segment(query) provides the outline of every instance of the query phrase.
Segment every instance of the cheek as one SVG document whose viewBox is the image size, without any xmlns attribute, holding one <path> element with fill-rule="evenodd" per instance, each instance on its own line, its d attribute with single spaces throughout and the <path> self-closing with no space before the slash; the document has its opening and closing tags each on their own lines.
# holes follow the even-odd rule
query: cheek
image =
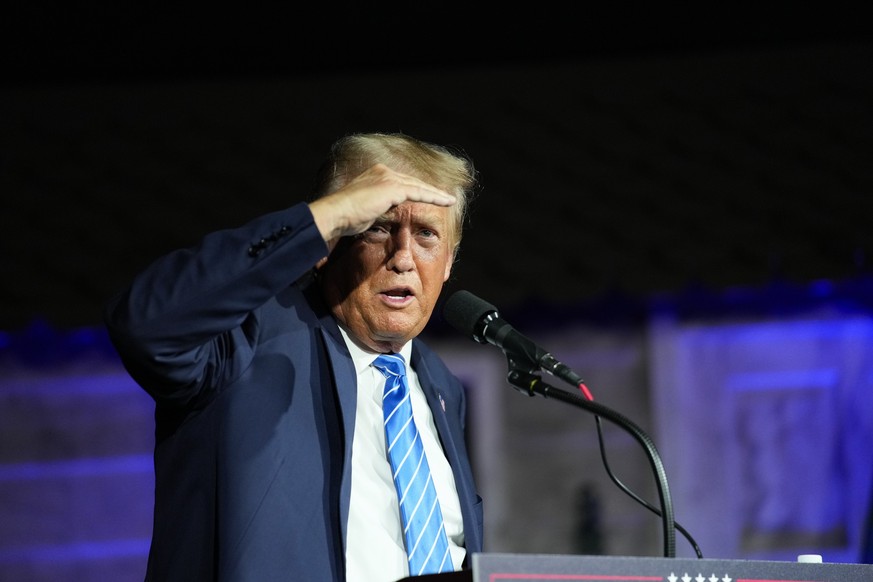
<svg viewBox="0 0 873 582">
<path fill-rule="evenodd" d="M 429 278 L 435 279 L 439 278 L 443 283 L 447 280 L 451 272 L 452 264 L 452 253 L 448 252 L 444 249 L 428 249 L 422 251 L 419 255 L 420 262 L 419 264 L 421 269 L 429 274 Z"/>
<path fill-rule="evenodd" d="M 348 278 L 360 281 L 365 279 L 379 267 L 384 260 L 385 252 L 381 246 L 377 245 L 368 245 L 360 244 L 352 247 L 343 259 L 342 264 L 338 266 L 346 273 Z"/>
</svg>

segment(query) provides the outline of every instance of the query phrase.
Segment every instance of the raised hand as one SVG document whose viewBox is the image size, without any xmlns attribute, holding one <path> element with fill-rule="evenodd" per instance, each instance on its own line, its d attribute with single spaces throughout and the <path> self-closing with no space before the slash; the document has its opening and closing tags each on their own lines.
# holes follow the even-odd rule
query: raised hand
<svg viewBox="0 0 873 582">
<path fill-rule="evenodd" d="M 338 190 L 309 204 L 316 225 L 331 249 L 340 237 L 358 234 L 365 231 L 381 216 L 392 208 L 405 202 L 418 202 L 451 207 L 455 202 L 455 197 L 410 175 L 399 173 L 382 164 L 377 164 L 362 173 Z"/>
</svg>

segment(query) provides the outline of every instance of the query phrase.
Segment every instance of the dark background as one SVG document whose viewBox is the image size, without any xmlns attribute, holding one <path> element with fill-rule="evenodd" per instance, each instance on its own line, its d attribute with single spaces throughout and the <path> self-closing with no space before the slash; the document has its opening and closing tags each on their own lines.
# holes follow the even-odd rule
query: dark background
<svg viewBox="0 0 873 582">
<path fill-rule="evenodd" d="M 172 248 L 194 243 L 201 235 L 305 198 L 315 166 L 333 138 L 357 130 L 405 131 L 419 137 L 464 148 L 476 161 L 483 180 L 450 289 L 464 287 L 508 311 L 569 314 L 609 320 L 643 314 L 654 296 L 695 297 L 699 306 L 731 289 L 792 290 L 805 297 L 824 292 L 820 282 L 851 289 L 852 300 L 865 301 L 873 241 L 870 232 L 873 143 L 873 42 L 868 19 L 839 7 L 646 7 L 583 5 L 558 10 L 547 5 L 477 8 L 430 4 L 415 6 L 299 6 L 258 10 L 233 5 L 205 10 L 108 6 L 70 7 L 37 2 L 14 8 L 3 20 L 0 102 L 0 273 L 0 330 L 16 332 L 37 324 L 63 329 L 100 325 L 100 305 L 151 259 Z"/>
<path fill-rule="evenodd" d="M 97 81 L 234 79 L 362 72 L 415 70 L 528 63 L 549 63 L 610 58 L 711 53 L 720 51 L 755 50 L 871 40 L 871 27 L 860 7 L 850 8 L 837 3 L 802 6 L 792 3 L 735 3 L 730 6 L 711 7 L 692 2 L 667 6 L 648 6 L 629 3 L 554 4 L 486 6 L 444 3 L 399 4 L 359 3 L 348 5 L 307 3 L 289 7 L 276 2 L 263 6 L 235 4 L 209 9 L 183 4 L 173 7 L 106 4 L 75 6 L 37 0 L 9 8 L 4 19 L 5 83 L 89 83 Z"/>
</svg>

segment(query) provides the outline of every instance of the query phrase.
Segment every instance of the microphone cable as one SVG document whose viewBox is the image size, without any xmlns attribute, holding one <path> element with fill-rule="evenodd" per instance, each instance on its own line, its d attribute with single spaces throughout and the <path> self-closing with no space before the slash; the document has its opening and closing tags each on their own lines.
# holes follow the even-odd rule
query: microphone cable
<svg viewBox="0 0 873 582">
<path fill-rule="evenodd" d="M 595 422 L 598 435 L 599 450 L 604 468 L 611 481 L 623 492 L 638 503 L 659 517 L 663 517 L 662 511 L 641 497 L 624 484 L 614 473 L 609 463 L 605 446 L 605 440 L 603 432 L 602 421 L 600 415 L 594 414 Z M 698 544 L 691 534 L 680 524 L 674 520 L 673 525 L 685 538 L 691 546 L 699 559 L 703 558 L 702 552 Z M 584 382 L 580 382 L 577 387 L 586 399 L 590 401 L 594 400 L 592 393 L 588 387 Z"/>
</svg>

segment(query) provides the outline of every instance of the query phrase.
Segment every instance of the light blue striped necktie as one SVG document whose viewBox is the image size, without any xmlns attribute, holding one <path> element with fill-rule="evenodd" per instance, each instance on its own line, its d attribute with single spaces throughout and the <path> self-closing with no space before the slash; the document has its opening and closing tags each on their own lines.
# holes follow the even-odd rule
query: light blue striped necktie
<svg viewBox="0 0 873 582">
<path fill-rule="evenodd" d="M 452 571 L 453 567 L 439 503 L 422 442 L 414 422 L 404 359 L 400 354 L 379 355 L 372 364 L 387 377 L 383 397 L 383 412 L 388 454 L 399 499 L 409 565 L 411 575 L 418 575 Z"/>
</svg>

